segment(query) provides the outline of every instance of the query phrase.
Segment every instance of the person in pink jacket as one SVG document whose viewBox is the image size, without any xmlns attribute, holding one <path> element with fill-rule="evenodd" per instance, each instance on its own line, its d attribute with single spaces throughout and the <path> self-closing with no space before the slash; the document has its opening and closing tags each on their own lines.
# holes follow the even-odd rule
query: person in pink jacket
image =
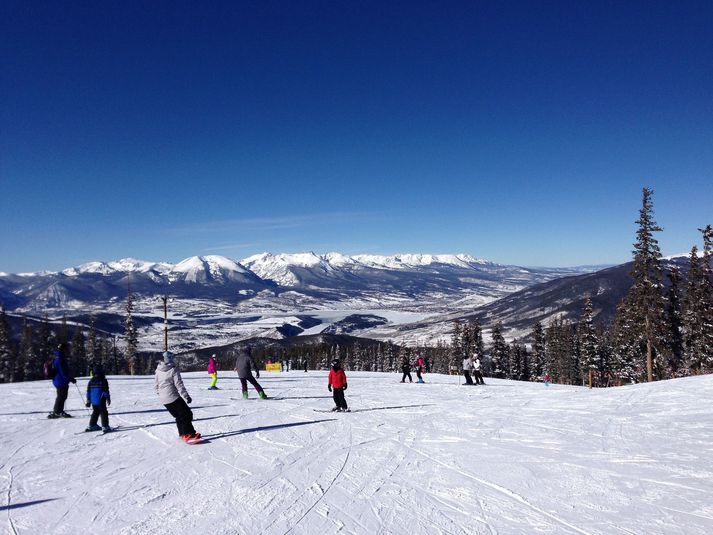
<svg viewBox="0 0 713 535">
<path fill-rule="evenodd" d="M 212 381 L 208 389 L 211 390 L 217 390 L 218 388 L 216 385 L 218 377 L 217 372 L 217 368 L 215 359 L 216 355 L 212 354 L 209 358 L 208 364 L 208 368 L 207 370 L 212 379 Z"/>
</svg>

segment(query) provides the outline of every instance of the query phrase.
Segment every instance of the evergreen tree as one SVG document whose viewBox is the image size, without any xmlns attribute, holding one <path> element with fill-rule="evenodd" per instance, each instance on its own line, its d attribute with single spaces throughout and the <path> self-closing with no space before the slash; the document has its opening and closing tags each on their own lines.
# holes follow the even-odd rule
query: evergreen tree
<svg viewBox="0 0 713 535">
<path fill-rule="evenodd" d="M 509 348 L 502 333 L 502 324 L 499 322 L 493 327 L 491 336 L 493 344 L 491 350 L 492 375 L 499 378 L 505 378 L 508 374 L 508 370 Z"/>
<path fill-rule="evenodd" d="M 666 315 L 666 319 L 668 355 L 668 367 L 672 376 L 677 376 L 684 363 L 684 349 L 682 321 L 681 279 L 680 271 L 675 267 L 671 267 L 668 276 L 670 283 L 668 293 Z"/>
<path fill-rule="evenodd" d="M 521 379 L 522 363 L 522 359 L 521 344 L 516 340 L 515 340 L 510 344 L 509 353 L 509 364 L 507 372 L 507 379 L 519 380 Z"/>
<path fill-rule="evenodd" d="M 128 369 L 130 375 L 135 375 L 138 371 L 137 355 L 138 343 L 137 331 L 133 319 L 133 313 L 134 307 L 133 300 L 133 296 L 129 288 L 127 296 L 125 328 L 125 342 L 126 346 L 125 351 L 125 357 Z"/>
<path fill-rule="evenodd" d="M 478 358 L 482 360 L 484 355 L 484 344 L 481 325 L 479 320 L 476 318 L 470 322 L 470 328 L 472 340 L 472 351 L 476 356 Z"/>
<path fill-rule="evenodd" d="M 463 329 L 459 320 L 453 321 L 454 325 L 451 344 L 453 355 L 458 359 L 462 359 L 463 352 L 462 339 Z"/>
<path fill-rule="evenodd" d="M 661 265 L 661 253 L 658 243 L 653 234 L 662 230 L 653 219 L 652 189 L 644 188 L 639 218 L 636 222 L 638 226 L 634 248 L 634 262 L 631 275 L 634 280 L 627 297 L 629 308 L 637 321 L 636 325 L 641 327 L 637 330 L 643 338 L 645 345 L 645 352 L 647 376 L 647 381 L 653 381 L 654 354 L 659 344 L 664 328 L 664 316 L 663 279 Z"/>
<path fill-rule="evenodd" d="M 533 377 L 530 378 L 536 380 L 542 377 L 545 373 L 546 361 L 545 334 L 541 322 L 537 321 L 533 327 L 533 330 L 531 335 L 533 340 L 532 347 L 532 367 Z"/>
<path fill-rule="evenodd" d="M 598 344 L 593 323 L 593 305 L 590 297 L 586 297 L 583 315 L 578 329 L 581 358 L 581 368 L 585 375 L 585 381 L 590 373 L 594 374 L 595 380 L 599 371 L 600 360 L 598 352 Z"/>
<path fill-rule="evenodd" d="M 82 376 L 87 375 L 87 368 L 88 366 L 85 343 L 85 337 L 82 329 L 80 325 L 77 325 L 71 343 L 72 348 L 70 358 L 70 368 L 75 375 L 76 376 Z"/>
<path fill-rule="evenodd" d="M 709 371 L 713 371 L 713 227 L 709 224 L 704 228 L 699 230 L 702 234 L 703 244 L 702 281 L 701 297 L 702 301 L 701 309 L 703 316 L 703 329 L 702 333 L 703 337 L 702 348 L 704 353 L 702 358 L 703 366 Z"/>
<path fill-rule="evenodd" d="M 4 307 L 0 307 L 0 381 L 7 383 L 12 382 L 14 378 L 15 361 L 16 357 L 11 338 L 10 328 Z"/>
<path fill-rule="evenodd" d="M 87 340 L 87 359 L 90 365 L 94 365 L 95 361 L 99 363 L 100 357 L 100 348 L 97 339 L 96 323 L 95 318 L 93 315 L 90 318 L 90 327 Z"/>
<path fill-rule="evenodd" d="M 59 331 L 57 338 L 57 345 L 63 345 L 67 346 L 69 342 L 69 333 L 66 316 L 63 316 L 62 319 Z"/>
<path fill-rule="evenodd" d="M 26 377 L 31 380 L 44 378 L 43 364 L 53 356 L 53 336 L 47 316 L 46 315 L 40 323 L 35 340 L 35 348 L 34 357 L 31 361 L 27 363 L 26 372 Z"/>
<path fill-rule="evenodd" d="M 628 312 L 626 303 L 623 299 L 618 305 L 612 330 L 612 371 L 619 380 L 638 381 L 641 375 L 641 368 L 638 364 L 640 351 L 640 339 L 634 339 L 630 336 L 630 332 L 635 328 L 632 324 L 632 314 Z"/>
<path fill-rule="evenodd" d="M 32 336 L 32 330 L 31 326 L 26 319 L 23 320 L 22 335 L 20 345 L 15 364 L 15 370 L 14 379 L 16 382 L 29 380 L 31 373 L 26 374 L 26 369 L 30 366 L 34 359 L 34 352 Z"/>
</svg>

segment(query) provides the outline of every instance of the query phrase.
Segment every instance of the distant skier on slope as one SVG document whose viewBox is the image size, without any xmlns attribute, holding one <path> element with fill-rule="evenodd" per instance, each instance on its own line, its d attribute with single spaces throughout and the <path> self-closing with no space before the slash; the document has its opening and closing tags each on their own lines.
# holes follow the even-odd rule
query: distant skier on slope
<svg viewBox="0 0 713 535">
<path fill-rule="evenodd" d="M 53 411 L 49 413 L 47 417 L 51 419 L 60 418 L 69 418 L 72 416 L 64 411 L 64 405 L 68 396 L 69 383 L 77 383 L 70 369 L 64 354 L 66 345 L 61 343 L 55 351 L 52 366 L 52 380 L 53 384 L 56 389 L 56 399 L 54 405 Z"/>
<path fill-rule="evenodd" d="M 218 378 L 216 362 L 216 355 L 212 354 L 209 358 L 207 371 L 212 380 L 210 385 L 208 389 L 211 390 L 216 390 L 219 388 L 216 386 Z"/>
<path fill-rule="evenodd" d="M 109 387 L 102 364 L 95 364 L 92 370 L 92 377 L 88 383 L 86 395 L 86 407 L 92 406 L 92 412 L 88 426 L 84 431 L 96 431 L 103 430 L 105 433 L 110 431 L 107 406 L 109 406 L 111 402 Z M 101 416 L 101 428 L 97 423 Z"/>
<path fill-rule="evenodd" d="M 252 369 L 255 369 L 257 378 L 260 378 L 259 370 L 256 366 L 254 360 L 252 359 L 250 346 L 240 351 L 236 360 L 235 370 L 238 374 L 241 383 L 242 391 L 242 395 L 244 399 L 248 399 L 248 392 L 247 383 L 250 382 L 256 390 L 261 399 L 268 399 L 263 389 L 252 374 Z"/>
<path fill-rule="evenodd" d="M 192 443 L 200 441 L 201 434 L 195 431 L 192 423 L 193 414 L 188 405 L 192 400 L 185 387 L 179 370 L 174 362 L 174 354 L 166 351 L 163 355 L 163 360 L 158 363 L 155 375 L 155 390 L 161 401 L 169 412 L 176 420 L 179 435 L 186 443 Z"/>
<path fill-rule="evenodd" d="M 400 383 L 404 383 L 406 378 L 408 377 L 410 383 L 412 383 L 412 377 L 410 372 L 411 368 L 409 360 L 407 356 L 403 356 L 401 360 L 401 367 L 403 375 Z"/>
<path fill-rule="evenodd" d="M 480 360 L 477 355 L 473 355 L 473 376 L 475 380 L 476 385 L 485 385 L 481 369 L 481 364 Z"/>
<path fill-rule="evenodd" d="M 469 356 L 465 355 L 462 364 L 463 375 L 464 375 L 466 385 L 474 385 L 474 384 L 471 378 L 470 372 L 473 367 L 473 362 Z"/>
<path fill-rule="evenodd" d="M 347 388 L 347 380 L 346 375 L 341 366 L 339 360 L 334 360 L 328 377 L 328 390 L 333 393 L 333 399 L 335 403 L 335 407 L 331 410 L 339 412 L 348 412 L 349 410 L 344 396 L 344 392 Z"/>
<path fill-rule="evenodd" d="M 548 373 L 545 373 L 543 380 L 545 386 L 548 387 L 550 384 L 550 377 Z"/>
<path fill-rule="evenodd" d="M 417 383 L 424 383 L 423 376 L 422 378 L 422 374 L 424 371 L 425 363 L 423 357 L 421 353 L 417 353 L 416 370 L 417 379 Z"/>
</svg>

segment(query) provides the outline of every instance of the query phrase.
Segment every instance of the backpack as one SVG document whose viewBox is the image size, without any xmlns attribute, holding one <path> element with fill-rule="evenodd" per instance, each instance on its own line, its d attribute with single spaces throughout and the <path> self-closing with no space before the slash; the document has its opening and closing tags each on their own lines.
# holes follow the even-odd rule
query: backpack
<svg viewBox="0 0 713 535">
<path fill-rule="evenodd" d="M 43 367 L 44 375 L 46 379 L 53 379 L 58 371 L 55 368 L 53 363 L 54 359 L 50 358 L 45 362 Z"/>
</svg>

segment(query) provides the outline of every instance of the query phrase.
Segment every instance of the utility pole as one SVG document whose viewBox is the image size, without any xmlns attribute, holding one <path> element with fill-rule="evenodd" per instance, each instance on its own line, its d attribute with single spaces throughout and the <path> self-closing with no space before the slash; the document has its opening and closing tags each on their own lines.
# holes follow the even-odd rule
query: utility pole
<svg viewBox="0 0 713 535">
<path fill-rule="evenodd" d="M 167 352 L 168 350 L 168 332 L 167 309 L 167 299 L 168 301 L 166 294 L 162 297 L 164 312 L 164 351 Z"/>
</svg>

